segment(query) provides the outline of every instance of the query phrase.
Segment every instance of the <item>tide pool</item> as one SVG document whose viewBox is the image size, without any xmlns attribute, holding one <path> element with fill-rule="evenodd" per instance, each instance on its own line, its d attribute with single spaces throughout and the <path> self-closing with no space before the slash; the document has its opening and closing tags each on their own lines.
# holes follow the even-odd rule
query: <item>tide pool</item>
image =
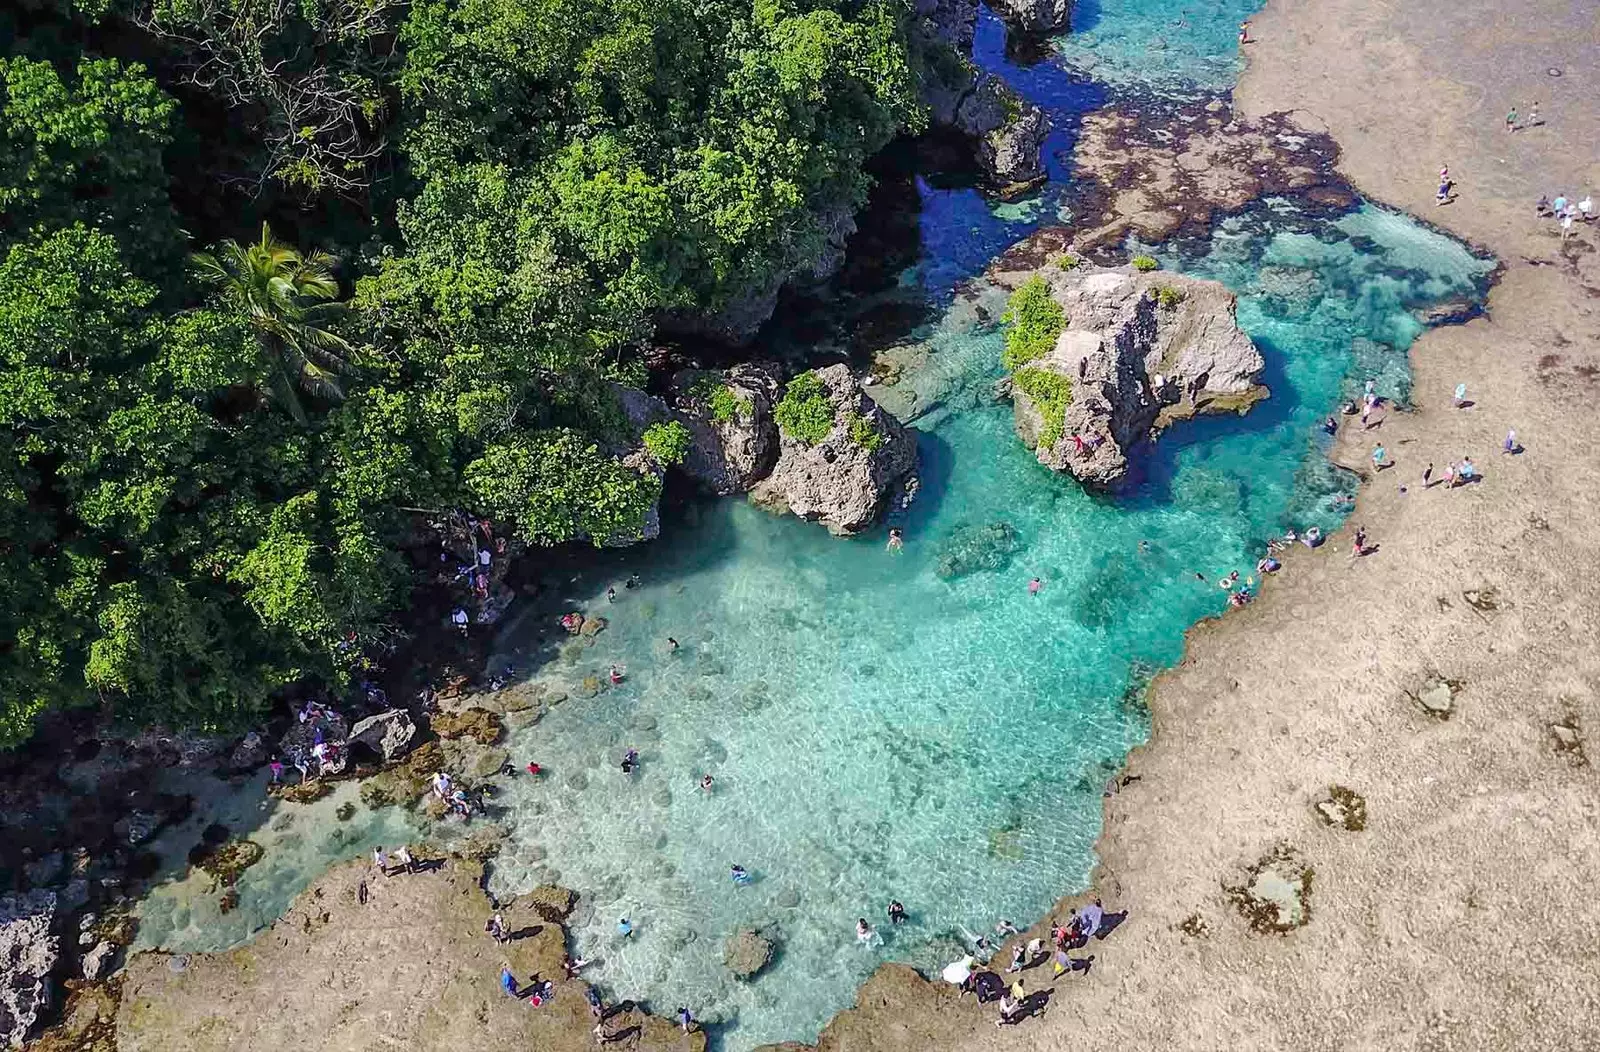
<svg viewBox="0 0 1600 1052">
<path fill-rule="evenodd" d="M 583 890 L 573 935 L 606 991 L 724 1023 L 719 1037 L 731 1050 L 784 1039 L 810 1039 L 880 961 L 895 958 L 933 969 L 958 954 L 966 932 L 986 933 L 1000 917 L 1029 923 L 1090 874 L 1104 783 L 1147 729 L 1136 692 L 1146 671 L 1176 661 L 1187 626 L 1226 607 L 1217 579 L 1234 568 L 1249 576 L 1268 538 L 1290 527 L 1335 526 L 1352 481 L 1328 466 L 1317 425 L 1359 377 L 1374 376 L 1388 396 L 1405 396 L 1404 349 L 1421 328 L 1410 311 L 1444 296 L 1478 294 L 1490 264 L 1403 218 L 1368 206 L 1331 223 L 1272 201 L 1167 258 L 1170 266 L 1225 281 L 1240 293 L 1239 319 L 1268 357 L 1272 398 L 1248 415 L 1179 425 L 1141 459 L 1135 485 L 1113 498 L 1097 496 L 1039 466 L 1012 434 L 1010 408 L 989 404 L 1002 338 L 959 302 L 925 336 L 945 407 L 922 421 L 922 496 L 894 522 L 906 530 L 905 552 L 887 553 L 882 532 L 848 541 L 734 501 L 695 504 L 648 550 L 618 555 L 606 574 L 574 584 L 569 600 L 612 623 L 568 674 L 626 666 L 626 683 L 592 700 L 570 700 L 510 743 L 514 758 L 546 766 L 544 780 L 517 779 L 506 794 L 514 840 L 496 864 L 492 889 L 510 893 L 550 879 Z M 938 573 L 964 528 L 1004 523 L 1017 548 L 999 567 L 946 580 Z M 752 983 L 736 982 L 721 963 L 725 938 L 745 926 L 768 932 L 781 948 L 775 964 Z M 883 913 L 891 897 L 905 903 L 912 921 L 892 928 Z M 857 944 L 858 916 L 878 927 L 883 945 Z M 641 752 L 642 770 L 625 776 L 617 764 L 626 748 Z M 733 863 L 756 875 L 747 888 L 731 883 Z M 696 788 L 703 772 L 716 778 L 710 795 Z M 625 940 L 614 929 L 624 916 L 636 930 Z"/>
<path fill-rule="evenodd" d="M 1002 917 L 1027 924 L 1090 875 L 1105 782 L 1148 731 L 1139 691 L 1150 671 L 1178 660 L 1187 626 L 1226 607 L 1217 579 L 1234 568 L 1248 576 L 1268 539 L 1290 527 L 1335 526 L 1354 481 L 1330 467 L 1318 422 L 1370 378 L 1402 405 L 1410 393 L 1404 352 L 1421 328 L 1413 312 L 1447 297 L 1481 297 L 1492 263 L 1403 217 L 1367 205 L 1332 220 L 1285 200 L 1266 201 L 1220 223 L 1208 238 L 1161 248 L 1165 267 L 1222 281 L 1239 294 L 1238 319 L 1264 353 L 1272 396 L 1248 415 L 1184 423 L 1136 455 L 1128 487 L 1113 496 L 1095 495 L 1039 466 L 1012 433 L 1010 408 L 992 402 L 1001 342 L 996 294 L 960 290 L 1000 249 L 1058 216 L 1059 182 L 1012 206 L 922 183 L 922 259 L 904 275 L 942 313 L 915 337 L 928 363 L 910 382 L 938 407 L 919 418 L 922 494 L 892 521 L 906 531 L 904 553 L 886 552 L 883 531 L 847 541 L 730 499 L 667 509 L 662 539 L 642 549 L 604 555 L 602 568 L 570 583 L 564 603 L 611 620 L 592 648 L 538 675 L 573 680 L 622 664 L 626 682 L 591 699 L 572 698 L 506 743 L 517 766 L 537 759 L 547 775 L 509 780 L 499 798 L 511 836 L 490 877 L 500 895 L 555 880 L 582 893 L 571 930 L 588 977 L 611 998 L 634 997 L 663 1015 L 688 1005 L 730 1052 L 774 1040 L 809 1040 L 882 960 L 937 969 Z M 1064 57 L 1024 70 L 1006 64 L 995 18 L 984 11 L 976 53 L 1058 121 L 1050 149 L 1068 149 L 1076 116 L 1116 91 L 1195 92 L 1225 86 L 1236 72 L 1236 27 L 1254 5 L 1228 2 L 1177 9 L 1148 0 L 1081 2 Z M 240 895 L 250 917 L 270 916 L 333 854 L 408 835 L 402 827 L 364 818 L 330 841 L 331 815 L 283 830 L 295 851 L 245 872 Z M 242 939 L 241 919 L 203 918 L 172 890 L 148 907 L 141 943 L 202 950 Z M 722 962 L 725 939 L 742 928 L 759 928 L 778 944 L 777 959 L 752 982 L 735 981 Z M 891 927 L 883 911 L 891 898 L 905 903 L 911 921 Z M 626 748 L 640 751 L 641 770 L 625 776 L 617 764 Z M 883 940 L 862 946 L 853 929 L 864 916 Z M 749 887 L 730 881 L 734 863 L 754 874 Z M 950 577 L 957 560 L 988 566 Z M 509 629 L 502 651 L 529 643 Z"/>
</svg>

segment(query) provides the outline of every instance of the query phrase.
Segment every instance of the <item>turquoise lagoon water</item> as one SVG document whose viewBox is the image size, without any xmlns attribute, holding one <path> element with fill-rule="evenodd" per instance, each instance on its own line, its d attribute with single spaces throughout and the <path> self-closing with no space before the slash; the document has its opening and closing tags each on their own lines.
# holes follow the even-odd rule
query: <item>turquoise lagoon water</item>
<svg viewBox="0 0 1600 1052">
<path fill-rule="evenodd" d="M 1208 238 L 1163 250 L 1167 267 L 1223 281 L 1239 293 L 1238 319 L 1264 352 L 1273 396 L 1246 416 L 1182 424 L 1137 458 L 1128 488 L 1099 497 L 1039 466 L 1012 434 L 1009 410 L 989 397 L 999 358 L 998 294 L 962 288 L 999 250 L 1062 212 L 1059 181 L 1028 202 L 996 206 L 973 191 L 922 188 L 922 257 L 902 278 L 937 307 L 938 318 L 914 336 L 928 363 L 911 381 L 921 394 L 921 497 L 893 520 L 907 532 L 903 554 L 886 553 L 882 532 L 845 542 L 808 523 L 772 517 L 736 500 L 694 503 L 670 515 L 661 540 L 571 582 L 566 603 L 611 619 L 594 646 L 535 674 L 568 683 L 621 663 L 627 682 L 588 701 L 575 697 L 508 741 L 515 762 L 540 761 L 548 776 L 509 780 L 500 799 L 512 835 L 492 874 L 491 890 L 509 894 L 550 879 L 582 891 L 572 935 L 606 996 L 640 998 L 661 1013 L 689 1005 L 727 1050 L 812 1036 L 884 959 L 936 969 L 1001 917 L 1028 923 L 1089 876 L 1104 784 L 1147 729 L 1137 690 L 1148 671 L 1177 660 L 1187 626 L 1226 607 L 1215 580 L 1232 568 L 1248 574 L 1267 538 L 1290 526 L 1337 524 L 1335 500 L 1353 485 L 1328 465 L 1316 423 L 1369 376 L 1402 402 L 1408 393 L 1404 351 L 1420 329 L 1412 311 L 1444 297 L 1481 295 L 1490 264 L 1406 219 L 1368 206 L 1333 220 L 1276 200 L 1224 221 Z M 1081 0 L 1066 59 L 1022 70 L 1005 62 L 997 21 L 984 11 L 976 51 L 1057 120 L 1050 150 L 1069 148 L 1075 115 L 1106 100 L 1108 90 L 1200 91 L 1225 85 L 1235 69 L 1235 30 L 1253 4 L 1190 5 L 1183 27 L 1169 4 Z M 239 884 L 250 917 L 219 917 L 176 884 L 146 905 L 143 943 L 197 949 L 231 944 L 282 905 L 328 861 L 407 832 L 362 816 L 342 834 L 329 814 L 292 829 Z M 1003 567 L 946 580 L 936 570 L 962 528 L 1005 522 L 1019 545 Z M 774 964 L 752 982 L 735 982 L 721 962 L 726 936 L 748 926 L 767 932 L 780 948 Z M 882 933 L 881 945 L 858 945 L 853 923 L 865 915 Z M 883 915 L 890 897 L 907 905 L 911 923 L 891 929 Z M 643 769 L 628 778 L 616 766 L 623 749 L 639 749 Z M 737 889 L 728 874 L 736 862 L 756 878 Z M 512 627 L 501 642 L 507 651 L 529 642 Z M 626 915 L 636 932 L 624 941 L 614 927 Z M 704 772 L 717 779 L 709 796 L 695 787 Z"/>
<path fill-rule="evenodd" d="M 555 675 L 574 678 L 619 662 L 629 670 L 624 685 L 590 700 L 571 700 L 511 742 L 514 756 L 546 765 L 544 780 L 517 779 L 506 793 L 514 839 L 497 864 L 492 888 L 510 893 L 549 879 L 583 890 L 574 938 L 606 990 L 722 1022 L 727 1048 L 812 1036 L 879 962 L 894 958 L 933 968 L 957 955 L 965 932 L 984 933 L 1001 917 L 1028 923 L 1089 876 L 1104 784 L 1147 726 L 1131 690 L 1145 670 L 1176 661 L 1187 625 L 1225 608 L 1225 593 L 1194 578 L 1250 570 L 1268 538 L 1287 527 L 1337 523 L 1333 499 L 1352 485 L 1327 465 L 1316 424 L 1358 376 L 1376 375 L 1387 394 L 1404 397 L 1404 349 L 1420 328 L 1410 309 L 1438 298 L 1478 292 L 1489 264 L 1403 218 L 1368 207 L 1329 224 L 1281 203 L 1227 223 L 1169 263 L 1239 289 L 1239 319 L 1267 355 L 1273 398 L 1249 415 L 1176 428 L 1142 460 L 1131 492 L 1106 500 L 1040 467 L 1013 436 L 1009 410 L 989 403 L 1001 338 L 962 299 L 927 334 L 930 385 L 945 403 L 920 421 L 923 495 L 894 521 L 906 530 L 906 551 L 888 554 L 881 533 L 844 542 L 800 521 L 775 518 L 736 500 L 696 505 L 648 551 L 619 555 L 606 573 L 574 582 L 568 599 L 612 622 L 595 647 Z M 1005 567 L 945 581 L 936 570 L 959 528 L 1008 522 L 1021 543 Z M 782 948 L 775 966 L 751 983 L 733 981 L 721 962 L 725 937 L 744 926 L 768 931 Z M 882 946 L 859 946 L 852 926 L 863 915 L 881 930 Z M 905 903 L 913 921 L 893 931 L 882 921 L 890 897 Z M 642 771 L 624 777 L 617 764 L 624 749 L 639 749 Z M 729 867 L 737 862 L 756 876 L 751 887 L 733 887 Z M 710 796 L 695 787 L 704 771 L 717 779 Z M 614 933 L 622 916 L 636 928 L 626 941 Z"/>
</svg>

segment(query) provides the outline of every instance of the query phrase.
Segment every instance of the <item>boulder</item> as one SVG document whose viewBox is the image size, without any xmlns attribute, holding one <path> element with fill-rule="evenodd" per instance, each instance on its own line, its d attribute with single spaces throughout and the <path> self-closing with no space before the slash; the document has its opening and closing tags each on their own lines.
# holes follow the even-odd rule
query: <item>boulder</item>
<svg viewBox="0 0 1600 1052">
<path fill-rule="evenodd" d="M 870 527 L 895 488 L 908 478 L 917 463 L 915 434 L 883 411 L 865 393 L 846 365 L 834 365 L 814 372 L 833 417 L 830 431 L 813 445 L 797 435 L 780 432 L 779 455 L 771 474 L 751 490 L 751 499 L 760 506 L 821 522 L 835 535 L 849 535 Z"/>
<path fill-rule="evenodd" d="M 729 937 L 725 946 L 724 958 L 725 964 L 735 977 L 741 979 L 752 978 L 770 963 L 774 952 L 774 945 L 770 940 L 753 930 L 742 930 Z"/>
<path fill-rule="evenodd" d="M 921 23 L 925 34 L 963 53 L 970 52 L 973 43 L 979 0 L 912 0 L 913 11 Z"/>
<path fill-rule="evenodd" d="M 107 940 L 103 940 L 82 956 L 81 967 L 83 977 L 86 981 L 95 982 L 108 972 L 108 966 L 117 949 L 116 945 Z"/>
<path fill-rule="evenodd" d="M 1126 475 L 1128 449 L 1173 422 L 1203 413 L 1242 412 L 1269 393 L 1258 381 L 1265 367 L 1260 353 L 1235 323 L 1235 298 L 1220 283 L 1162 273 L 1080 266 L 1070 270 L 1050 266 L 1038 271 L 1065 312 L 1068 324 L 1047 353 L 1015 372 L 1011 387 L 1016 431 L 1042 464 L 1094 485 L 1111 485 Z M 1039 396 L 1041 373 L 1059 377 L 1069 392 L 1066 408 L 1046 406 Z M 1020 285 L 1028 274 L 1009 273 L 996 277 L 1003 284 Z"/>
<path fill-rule="evenodd" d="M 246 734 L 234 748 L 228 760 L 228 767 L 235 771 L 248 771 L 258 768 L 267 762 L 270 756 L 270 743 L 266 735 L 258 731 L 253 731 Z"/>
<path fill-rule="evenodd" d="M 20 1049 L 50 995 L 48 979 L 61 951 L 58 938 L 51 933 L 57 907 L 56 895 L 49 891 L 37 890 L 0 897 L 0 1045 Z"/>
<path fill-rule="evenodd" d="M 779 434 L 771 412 L 781 393 L 780 375 L 776 366 L 758 363 L 737 366 L 722 373 L 691 370 L 678 373 L 673 382 L 680 419 L 690 430 L 691 446 L 680 469 L 711 491 L 721 495 L 745 492 L 769 473 L 778 456 Z"/>
<path fill-rule="evenodd" d="M 991 73 L 977 73 L 972 85 L 955 108 L 953 124 L 956 129 L 978 140 L 978 158 L 990 178 L 1001 185 L 1031 182 L 1045 175 L 1040 150 L 1049 129 L 1049 123 L 1042 110 L 1025 100 L 1001 78 Z"/>
<path fill-rule="evenodd" d="M 1025 32 L 1036 33 L 1069 30 L 1071 21 L 1072 0 L 993 0 L 992 7 L 996 14 L 1011 28 Z"/>
<path fill-rule="evenodd" d="M 386 762 L 396 759 L 403 753 L 415 735 L 416 728 L 408 712 L 403 709 L 396 708 L 361 719 L 351 728 L 348 745 L 361 744 L 373 750 Z"/>
</svg>

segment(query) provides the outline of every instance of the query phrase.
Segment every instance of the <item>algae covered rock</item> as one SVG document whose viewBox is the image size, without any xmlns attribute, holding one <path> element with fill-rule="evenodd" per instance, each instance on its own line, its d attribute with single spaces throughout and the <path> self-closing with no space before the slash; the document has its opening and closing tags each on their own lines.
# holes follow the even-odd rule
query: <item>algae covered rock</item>
<svg viewBox="0 0 1600 1052">
<path fill-rule="evenodd" d="M 468 738 L 482 745 L 491 745 L 499 740 L 502 729 L 501 716 L 486 709 L 474 707 L 455 713 L 438 713 L 431 718 L 431 725 L 435 734 L 444 739 Z"/>
<path fill-rule="evenodd" d="M 790 381 L 775 413 L 780 429 L 780 454 L 771 474 L 751 491 L 751 500 L 766 508 L 821 522 L 835 535 L 848 535 L 870 527 L 896 488 L 910 476 L 916 464 L 915 434 L 883 411 L 865 393 L 846 365 L 836 365 L 802 374 Z"/>
<path fill-rule="evenodd" d="M 753 930 L 746 929 L 737 932 L 728 939 L 724 949 L 724 963 L 735 977 L 741 979 L 752 978 L 769 964 L 774 954 L 774 945 L 770 940 Z"/>
</svg>

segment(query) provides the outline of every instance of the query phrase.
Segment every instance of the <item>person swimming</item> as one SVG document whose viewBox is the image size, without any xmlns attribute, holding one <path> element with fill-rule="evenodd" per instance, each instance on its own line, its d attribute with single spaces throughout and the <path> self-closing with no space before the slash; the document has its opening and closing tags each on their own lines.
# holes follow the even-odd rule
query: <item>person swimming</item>
<svg viewBox="0 0 1600 1052">
<path fill-rule="evenodd" d="M 731 880 L 737 886 L 748 886 L 751 882 L 752 878 L 746 869 L 740 865 L 736 864 L 731 866 Z"/>
<path fill-rule="evenodd" d="M 619 685 L 624 681 L 625 671 L 621 666 L 616 665 L 612 665 L 609 672 L 609 680 L 612 685 Z"/>
<path fill-rule="evenodd" d="M 887 550 L 891 552 L 898 552 L 903 550 L 903 533 L 901 529 L 897 527 L 889 528 L 888 535 Z"/>
<path fill-rule="evenodd" d="M 625 774 L 631 774 L 639 767 L 639 759 L 637 751 L 630 747 L 626 751 L 620 763 L 620 769 Z"/>
<path fill-rule="evenodd" d="M 706 773 L 699 782 L 699 787 L 702 792 L 709 794 L 712 792 L 714 780 L 710 773 Z"/>
<path fill-rule="evenodd" d="M 1042 582 L 1039 577 L 1035 577 L 1030 580 L 1028 587 L 1028 591 L 1030 595 L 1037 595 L 1040 591 L 1042 587 Z"/>
<path fill-rule="evenodd" d="M 887 914 L 892 924 L 899 924 L 905 922 L 907 915 L 905 908 L 898 900 L 891 900 L 887 908 Z"/>
</svg>

